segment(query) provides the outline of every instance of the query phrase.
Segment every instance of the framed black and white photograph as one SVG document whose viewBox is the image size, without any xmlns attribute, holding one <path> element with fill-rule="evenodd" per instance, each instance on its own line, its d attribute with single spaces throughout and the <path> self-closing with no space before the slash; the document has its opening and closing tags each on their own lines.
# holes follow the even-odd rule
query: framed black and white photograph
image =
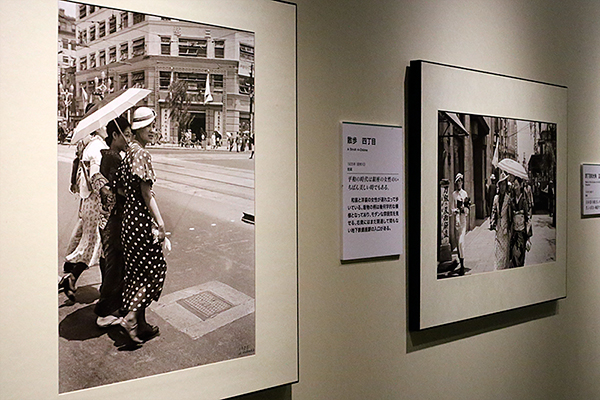
<svg viewBox="0 0 600 400">
<path fill-rule="evenodd" d="M 409 159 L 408 228 L 411 313 L 411 327 L 422 329 L 564 297 L 566 293 L 565 233 L 566 229 L 566 87 L 418 60 L 411 63 L 409 89 Z"/>
<path fill-rule="evenodd" d="M 20 274 L 35 295 L 17 306 L 18 312 L 30 321 L 28 331 L 36 331 L 36 344 L 13 344 L 22 335 L 16 330 L 3 332 L 2 358 L 25 360 L 6 372 L 11 382 L 2 389 L 26 399 L 67 397 L 81 399 L 145 397 L 149 398 L 214 399 L 235 396 L 293 382 L 298 380 L 297 295 L 296 9 L 294 4 L 272 1 L 144 1 L 131 0 L 90 3 L 62 1 L 41 7 L 28 25 L 37 27 L 27 51 L 37 54 L 36 80 L 21 79 L 20 87 L 13 87 L 12 104 L 31 102 L 29 83 L 47 81 L 54 84 L 36 85 L 37 125 L 28 134 L 35 148 L 28 150 L 29 162 L 16 168 L 23 178 L 11 190 L 27 196 L 28 201 L 10 205 L 37 251 L 24 258 L 19 246 L 2 254 L 23 264 L 45 265 L 43 273 Z M 45 268 L 56 264 L 52 278 Z M 35 186 L 35 197 L 26 193 Z M 26 57 L 16 50 L 14 57 Z"/>
</svg>

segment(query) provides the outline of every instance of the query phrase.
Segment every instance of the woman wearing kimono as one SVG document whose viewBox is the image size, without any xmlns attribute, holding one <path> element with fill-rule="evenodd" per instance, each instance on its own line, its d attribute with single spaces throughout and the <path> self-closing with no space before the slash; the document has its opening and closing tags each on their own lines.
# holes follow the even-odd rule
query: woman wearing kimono
<svg viewBox="0 0 600 400">
<path fill-rule="evenodd" d="M 494 198 L 492 208 L 492 213 L 490 219 L 490 230 L 495 230 L 495 269 L 500 270 L 509 268 L 510 264 L 510 243 L 512 235 L 512 207 L 511 196 L 508 187 L 508 175 L 502 173 L 497 184 L 497 193 Z"/>
<path fill-rule="evenodd" d="M 512 216 L 512 230 L 510 246 L 510 268 L 522 267 L 525 263 L 525 257 L 530 238 L 532 235 L 530 207 L 528 198 L 523 186 L 523 181 L 517 177 L 513 183 Z"/>
</svg>

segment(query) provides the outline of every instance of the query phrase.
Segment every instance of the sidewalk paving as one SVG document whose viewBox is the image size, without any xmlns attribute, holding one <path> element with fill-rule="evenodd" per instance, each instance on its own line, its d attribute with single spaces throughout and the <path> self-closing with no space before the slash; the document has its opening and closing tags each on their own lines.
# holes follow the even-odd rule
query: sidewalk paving
<svg viewBox="0 0 600 400">
<path fill-rule="evenodd" d="M 465 267 L 470 274 L 494 271 L 495 246 L 495 231 L 489 230 L 489 218 L 486 218 L 484 222 L 467 233 L 465 237 Z M 555 260 L 556 229 L 551 226 L 552 218 L 547 214 L 533 216 L 533 235 L 531 238 L 531 250 L 526 253 L 525 265 L 533 265 L 548 262 Z"/>
</svg>

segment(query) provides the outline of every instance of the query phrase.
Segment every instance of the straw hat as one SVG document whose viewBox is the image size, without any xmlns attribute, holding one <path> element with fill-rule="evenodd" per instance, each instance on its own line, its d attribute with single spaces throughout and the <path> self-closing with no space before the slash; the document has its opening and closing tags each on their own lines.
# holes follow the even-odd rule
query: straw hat
<svg viewBox="0 0 600 400">
<path fill-rule="evenodd" d="M 155 120 L 156 114 L 154 110 L 150 108 L 146 107 L 139 107 L 134 111 L 133 116 L 133 121 L 130 128 L 134 131 L 149 125 Z"/>
<path fill-rule="evenodd" d="M 462 173 L 457 173 L 455 177 L 455 183 L 457 183 L 459 179 L 464 181 L 464 177 Z"/>
</svg>

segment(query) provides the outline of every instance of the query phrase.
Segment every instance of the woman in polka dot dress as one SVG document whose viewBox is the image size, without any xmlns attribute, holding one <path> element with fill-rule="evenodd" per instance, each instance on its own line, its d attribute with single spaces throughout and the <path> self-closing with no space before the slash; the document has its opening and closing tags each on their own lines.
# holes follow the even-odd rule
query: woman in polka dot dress
<svg viewBox="0 0 600 400">
<path fill-rule="evenodd" d="M 156 179 L 150 155 L 144 147 L 154 139 L 152 128 L 156 116 L 152 108 L 140 107 L 134 112 L 131 126 L 134 136 L 119 170 L 119 184 L 123 187 L 126 199 L 123 216 L 122 239 L 125 261 L 125 284 L 123 296 L 123 304 L 128 313 L 120 323 L 135 343 L 142 343 L 158 335 L 158 328 L 150 325 L 146 322 L 145 311 L 152 301 L 158 301 L 162 290 L 167 269 L 161 245 L 165 237 L 164 223 L 152 191 L 153 183 Z"/>
</svg>

